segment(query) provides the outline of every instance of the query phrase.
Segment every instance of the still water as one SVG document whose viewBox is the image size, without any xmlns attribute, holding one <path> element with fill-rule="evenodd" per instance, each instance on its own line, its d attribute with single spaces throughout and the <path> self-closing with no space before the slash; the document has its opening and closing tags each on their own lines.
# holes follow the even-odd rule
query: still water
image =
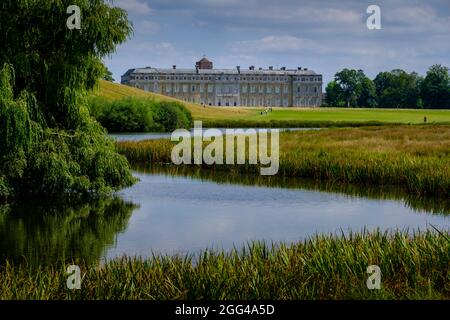
<svg viewBox="0 0 450 320">
<path fill-rule="evenodd" d="M 0 264 L 7 259 L 11 261 L 43 264 L 68 259 L 83 259 L 90 264 L 125 255 L 149 257 L 152 253 L 190 253 L 209 248 L 229 249 L 234 246 L 239 247 L 251 240 L 279 241 L 290 242 L 301 240 L 319 233 L 337 233 L 379 228 L 383 230 L 406 229 L 410 231 L 431 229 L 431 225 L 447 231 L 450 227 L 450 202 L 436 199 L 421 200 L 409 197 L 397 190 L 321 184 L 300 180 L 236 175 L 197 169 L 182 169 L 168 166 L 142 169 L 136 168 L 135 174 L 141 181 L 135 185 L 120 192 L 113 198 L 75 205 L 42 202 L 31 204 L 0 206 Z"/>
<path fill-rule="evenodd" d="M 166 139 L 170 139 L 171 133 L 146 132 L 147 133 L 116 133 L 118 134 L 112 133 L 108 135 L 113 138 L 117 141 L 136 141 L 147 140 Z M 316 130 L 323 130 L 319 128 L 281 128 L 279 132 L 286 131 L 295 131 Z M 205 137 L 208 137 L 208 128 L 204 128 L 202 131 Z M 217 128 L 225 135 L 226 128 Z M 256 130 L 270 130 L 267 128 L 260 128 Z M 195 131 L 191 128 L 189 135 Z M 276 127 L 271 129 L 277 129 Z M 239 130 L 238 128 L 233 130 Z M 241 130 L 247 130 L 246 128 Z"/>
</svg>

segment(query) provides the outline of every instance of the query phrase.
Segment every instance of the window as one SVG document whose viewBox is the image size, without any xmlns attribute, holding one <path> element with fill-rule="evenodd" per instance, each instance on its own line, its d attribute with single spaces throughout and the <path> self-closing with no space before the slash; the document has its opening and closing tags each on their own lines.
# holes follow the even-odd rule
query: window
<svg viewBox="0 0 450 320">
<path fill-rule="evenodd" d="M 269 95 L 270 94 L 272 93 L 272 88 L 269 86 L 267 86 L 266 91 Z"/>
<path fill-rule="evenodd" d="M 247 85 L 243 85 L 242 88 L 242 93 L 247 93 Z"/>
<path fill-rule="evenodd" d="M 191 91 L 194 92 L 196 91 L 195 85 L 192 85 L 191 87 Z"/>
<path fill-rule="evenodd" d="M 262 93 L 264 92 L 264 88 L 265 87 L 261 86 L 259 88 L 259 93 L 263 94 Z"/>
<path fill-rule="evenodd" d="M 188 85 L 187 84 L 183 84 L 182 88 L 183 92 L 183 93 L 187 93 L 188 91 Z"/>
<path fill-rule="evenodd" d="M 172 89 L 172 85 L 170 84 L 166 84 L 166 93 L 170 93 Z"/>
<path fill-rule="evenodd" d="M 213 89 L 214 89 L 213 85 L 208 85 L 208 93 L 213 93 Z"/>
<path fill-rule="evenodd" d="M 275 93 L 278 94 L 280 93 L 280 88 L 281 87 L 277 86 L 275 88 Z"/>
<path fill-rule="evenodd" d="M 205 90 L 204 84 L 201 84 L 200 87 L 200 93 L 203 93 Z"/>
<path fill-rule="evenodd" d="M 289 93 L 289 88 L 286 84 L 284 87 L 284 93 L 287 94 Z"/>
</svg>

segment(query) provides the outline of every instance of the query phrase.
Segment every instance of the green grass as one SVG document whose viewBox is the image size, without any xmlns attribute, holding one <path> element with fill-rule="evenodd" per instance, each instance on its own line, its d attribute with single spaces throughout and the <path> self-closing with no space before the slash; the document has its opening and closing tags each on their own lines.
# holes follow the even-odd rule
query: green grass
<svg viewBox="0 0 450 320">
<path fill-rule="evenodd" d="M 308 131 L 287 132 L 280 135 L 280 164 L 277 177 L 291 177 L 310 178 L 320 181 L 347 183 L 375 186 L 398 186 L 412 196 L 431 196 L 449 198 L 450 192 L 450 126 L 442 125 L 432 126 L 395 126 L 331 129 Z M 174 143 L 168 140 L 150 140 L 135 142 L 118 142 L 118 150 L 132 163 L 171 163 L 171 153 Z M 260 174 L 258 165 L 203 165 L 204 169 L 231 171 L 241 173 Z"/>
<path fill-rule="evenodd" d="M 385 233 L 379 231 L 365 232 L 343 236 L 319 236 L 291 245 L 254 242 L 242 249 L 229 252 L 210 250 L 187 256 L 155 256 L 149 259 L 127 258 L 112 261 L 100 266 L 81 265 L 83 278 L 80 290 L 71 291 L 66 288 L 67 275 L 63 265 L 41 266 L 36 269 L 21 265 L 4 264 L 0 269 L 0 299 L 214 299 L 406 299 L 450 299 L 450 242 L 448 233 L 427 232 L 410 235 L 403 232 Z M 381 270 L 381 290 L 368 290 L 366 283 L 368 276 L 366 270 L 369 265 L 378 265 Z"/>
<path fill-rule="evenodd" d="M 372 124 L 380 125 L 385 124 L 415 124 L 424 123 L 424 117 L 427 117 L 427 123 L 450 123 L 450 110 L 425 110 L 403 109 L 386 109 L 322 108 L 273 108 L 273 112 L 261 115 L 262 108 L 252 107 L 204 107 L 192 103 L 182 102 L 190 110 L 195 120 L 204 120 L 204 126 L 213 127 L 307 127 L 358 126 Z M 180 101 L 166 96 L 147 92 L 134 88 L 102 81 L 98 90 L 93 94 L 113 100 L 131 96 L 142 97 L 151 97 L 158 100 Z"/>
</svg>

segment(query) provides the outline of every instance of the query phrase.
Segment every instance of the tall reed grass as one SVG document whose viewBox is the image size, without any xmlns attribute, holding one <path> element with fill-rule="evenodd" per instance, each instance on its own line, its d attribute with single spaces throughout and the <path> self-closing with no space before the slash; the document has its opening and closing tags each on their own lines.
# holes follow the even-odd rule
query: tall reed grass
<svg viewBox="0 0 450 320">
<path fill-rule="evenodd" d="M 449 197 L 450 193 L 450 126 L 435 125 L 433 126 L 403 126 L 326 129 L 318 131 L 300 131 L 281 133 L 280 138 L 280 163 L 278 176 L 287 177 L 301 177 L 334 182 L 382 186 L 399 186 L 411 195 L 426 196 Z M 170 155 L 174 144 L 168 140 L 150 140 L 137 142 L 118 142 L 118 149 L 131 163 L 171 163 Z M 221 165 L 205 166 L 201 168 L 259 174 L 259 165 Z"/>
<path fill-rule="evenodd" d="M 230 252 L 207 250 L 191 255 L 156 255 L 150 259 L 126 258 L 111 261 L 99 266 L 82 265 L 82 289 L 71 291 L 66 288 L 67 276 L 64 265 L 42 266 L 35 268 L 7 263 L 0 267 L 0 299 L 450 299 L 450 240 L 448 232 L 439 233 L 431 231 L 409 235 L 405 232 L 364 231 L 345 235 L 319 235 L 295 244 L 269 244 L 261 242 L 253 242 L 241 249 L 235 249 Z M 369 290 L 365 284 L 369 275 L 366 271 L 369 265 L 378 265 L 381 270 L 381 290 Z"/>
</svg>

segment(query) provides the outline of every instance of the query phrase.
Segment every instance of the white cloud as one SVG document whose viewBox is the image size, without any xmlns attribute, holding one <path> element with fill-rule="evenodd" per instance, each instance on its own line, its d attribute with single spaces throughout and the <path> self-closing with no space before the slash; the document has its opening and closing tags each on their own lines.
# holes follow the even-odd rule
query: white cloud
<svg viewBox="0 0 450 320">
<path fill-rule="evenodd" d="M 287 52 L 298 51 L 307 48 L 316 47 L 316 43 L 313 41 L 288 35 L 278 36 L 270 35 L 257 40 L 253 40 L 239 41 L 232 44 L 231 48 L 233 52 Z"/>
<path fill-rule="evenodd" d="M 138 0 L 114 0 L 114 5 L 119 7 L 127 11 L 128 13 L 140 15 L 151 14 L 152 10 L 149 5 L 145 2 L 141 2 Z"/>
<path fill-rule="evenodd" d="M 159 24 L 157 22 L 148 20 L 142 20 L 138 22 L 135 29 L 135 32 L 142 34 L 153 34 L 158 32 L 161 28 Z"/>
</svg>

